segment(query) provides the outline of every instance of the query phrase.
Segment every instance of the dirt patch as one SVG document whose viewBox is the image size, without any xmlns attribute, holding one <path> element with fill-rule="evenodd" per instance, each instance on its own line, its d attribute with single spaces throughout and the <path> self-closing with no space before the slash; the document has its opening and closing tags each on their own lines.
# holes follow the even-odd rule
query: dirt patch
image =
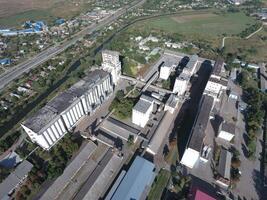
<svg viewBox="0 0 267 200">
<path fill-rule="evenodd" d="M 196 19 L 203 19 L 217 16 L 216 14 L 209 13 L 205 14 L 200 14 L 194 15 L 178 16 L 174 16 L 170 18 L 177 22 L 179 23 L 183 23 Z"/>
</svg>

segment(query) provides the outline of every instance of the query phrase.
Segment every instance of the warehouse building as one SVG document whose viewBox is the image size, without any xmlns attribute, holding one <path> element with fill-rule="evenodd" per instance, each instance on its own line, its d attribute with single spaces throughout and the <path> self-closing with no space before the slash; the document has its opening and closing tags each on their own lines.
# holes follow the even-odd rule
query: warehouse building
<svg viewBox="0 0 267 200">
<path fill-rule="evenodd" d="M 196 119 L 190 135 L 189 141 L 186 148 L 181 160 L 181 163 L 189 168 L 193 168 L 194 166 L 200 158 L 203 148 L 203 142 L 205 138 L 206 134 L 205 132 L 208 124 L 210 115 L 213 105 L 213 98 L 207 95 L 203 95 L 203 98 L 199 109 L 197 118 Z"/>
<path fill-rule="evenodd" d="M 143 128 L 146 125 L 150 118 L 153 110 L 154 100 L 153 98 L 145 95 L 142 95 L 139 100 L 134 107 L 132 111 L 132 123 L 133 123 Z"/>
<path fill-rule="evenodd" d="M 72 130 L 79 120 L 84 116 L 92 113 L 110 96 L 113 91 L 113 86 L 110 74 L 102 70 L 96 70 L 91 72 L 82 80 L 78 82 L 66 91 L 58 95 L 49 102 L 34 115 L 23 123 L 22 126 L 32 141 L 40 145 L 43 149 L 48 150 L 62 138 L 67 132 Z"/>
<path fill-rule="evenodd" d="M 113 82 L 116 86 L 120 78 L 121 72 L 121 63 L 119 59 L 119 52 L 107 50 L 103 50 L 105 51 L 102 51 L 102 66 L 103 70 L 108 71 L 110 73 L 111 73 L 113 81 Z"/>
<path fill-rule="evenodd" d="M 129 169 L 125 175 L 125 171 L 122 171 L 122 174 L 117 180 L 114 184 L 114 187 L 112 187 L 109 193 L 105 199 L 106 200 L 145 200 L 148 193 L 153 182 L 155 177 L 155 173 L 154 171 L 155 165 L 152 163 L 139 156 L 137 156 Z"/>
</svg>

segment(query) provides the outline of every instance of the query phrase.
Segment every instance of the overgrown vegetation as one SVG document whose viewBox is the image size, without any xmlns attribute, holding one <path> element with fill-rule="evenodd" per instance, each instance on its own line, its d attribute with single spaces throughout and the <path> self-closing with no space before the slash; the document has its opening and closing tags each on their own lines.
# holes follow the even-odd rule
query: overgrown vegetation
<svg viewBox="0 0 267 200">
<path fill-rule="evenodd" d="M 122 119 L 126 119 L 130 117 L 131 117 L 132 111 L 132 109 L 137 99 L 136 97 L 129 96 L 125 98 L 125 94 L 124 91 L 120 90 L 116 93 L 116 96 L 111 104 L 109 108 L 109 111 L 113 111 L 113 114 L 118 118 L 124 120 Z"/>
<path fill-rule="evenodd" d="M 267 106 L 267 95 L 259 90 L 256 82 L 253 77 L 253 73 L 250 72 L 244 69 L 240 74 L 238 78 L 239 83 L 241 86 L 243 90 L 243 97 L 244 101 L 248 104 L 245 114 L 246 123 L 246 127 L 248 138 L 247 143 L 248 153 L 248 157 L 252 159 L 255 155 L 257 144 L 257 138 L 260 134 L 262 131 L 262 125 Z"/>
<path fill-rule="evenodd" d="M 34 166 L 30 173 L 27 181 L 21 188 L 16 195 L 16 199 L 32 199 L 33 195 L 40 189 L 42 183 L 43 183 L 47 180 L 55 178 L 62 174 L 68 162 L 72 157 L 74 153 L 78 150 L 82 142 L 82 139 L 79 135 L 75 136 L 67 133 L 61 141 L 49 151 L 44 151 L 40 149 L 31 154 L 31 155 L 28 159 Z M 31 143 L 25 143 L 22 147 L 18 149 L 18 152 L 22 157 L 26 157 L 36 146 Z"/>
</svg>

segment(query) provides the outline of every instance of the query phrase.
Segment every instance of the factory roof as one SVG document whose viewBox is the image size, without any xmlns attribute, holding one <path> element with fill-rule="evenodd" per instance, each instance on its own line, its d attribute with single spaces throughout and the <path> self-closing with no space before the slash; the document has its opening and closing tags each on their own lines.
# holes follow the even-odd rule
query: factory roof
<svg viewBox="0 0 267 200">
<path fill-rule="evenodd" d="M 145 199 L 146 193 L 147 193 L 149 188 L 153 182 L 155 175 L 154 169 L 155 165 L 152 163 L 139 156 L 137 156 L 134 161 L 130 168 L 123 179 L 115 192 L 112 197 L 112 200 L 120 200 L 141 199 Z"/>
<path fill-rule="evenodd" d="M 205 132 L 209 119 L 210 114 L 213 104 L 213 97 L 207 95 L 203 95 L 203 99 L 201 103 L 200 107 L 198 111 L 198 115 L 195 121 L 194 126 L 191 133 L 190 140 L 188 147 L 195 150 L 199 152 L 201 152 L 201 151 L 203 140 L 205 136 Z"/>
<path fill-rule="evenodd" d="M 233 134 L 235 134 L 235 124 L 227 122 L 223 122 L 221 127 L 221 131 L 223 131 Z"/>
<path fill-rule="evenodd" d="M 85 77 L 80 81 L 75 84 L 70 88 L 64 92 L 63 92 L 59 94 L 50 101 L 47 104 L 31 117 L 26 120 L 23 124 L 25 126 L 29 128 L 33 131 L 37 133 L 38 132 L 45 126 L 49 123 L 53 121 L 58 117 L 60 117 L 58 115 L 64 111 L 69 107 L 75 102 L 77 101 L 78 97 L 81 97 L 85 92 L 90 90 L 93 86 L 98 84 L 103 78 L 109 75 L 109 73 L 105 71 L 101 70 L 96 70 L 92 71 Z"/>
<path fill-rule="evenodd" d="M 218 173 L 226 179 L 230 180 L 230 171 L 231 165 L 232 153 L 231 153 L 225 149 L 221 149 L 220 157 L 219 162 L 218 169 Z"/>
<path fill-rule="evenodd" d="M 222 58 L 218 58 L 215 63 L 213 69 L 212 74 L 217 75 L 215 76 L 220 76 L 222 71 L 222 69 L 224 65 L 224 60 Z"/>
<path fill-rule="evenodd" d="M 11 173 L 0 185 L 0 199 L 4 198 L 5 197 L 24 179 L 31 170 L 33 166 L 31 163 L 26 160 L 25 160 L 20 164 L 18 165 L 14 172 Z"/>
<path fill-rule="evenodd" d="M 152 104 L 153 106 L 154 99 L 151 97 L 144 95 L 142 95 L 139 100 L 136 104 L 133 109 L 138 111 L 142 113 L 146 113 L 150 107 Z"/>
</svg>

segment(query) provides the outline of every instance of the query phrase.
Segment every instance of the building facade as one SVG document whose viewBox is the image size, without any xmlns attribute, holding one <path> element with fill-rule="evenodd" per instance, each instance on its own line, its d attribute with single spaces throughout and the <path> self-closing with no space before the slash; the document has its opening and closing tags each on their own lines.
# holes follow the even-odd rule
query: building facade
<svg viewBox="0 0 267 200">
<path fill-rule="evenodd" d="M 66 91 L 58 95 L 50 101 L 34 115 L 28 119 L 21 125 L 22 127 L 33 142 L 41 146 L 43 149 L 48 150 L 60 140 L 67 132 L 72 130 L 80 119 L 84 116 L 92 113 L 112 94 L 113 90 L 113 86 L 112 79 L 109 73 L 105 71 L 101 70 L 96 70 L 91 72 L 82 80 L 78 82 Z"/>
<path fill-rule="evenodd" d="M 105 50 L 103 51 L 102 52 L 102 69 L 111 73 L 113 81 L 113 82 L 116 86 L 118 82 L 121 74 L 121 63 L 119 59 L 119 53 L 115 51 Z"/>
</svg>

